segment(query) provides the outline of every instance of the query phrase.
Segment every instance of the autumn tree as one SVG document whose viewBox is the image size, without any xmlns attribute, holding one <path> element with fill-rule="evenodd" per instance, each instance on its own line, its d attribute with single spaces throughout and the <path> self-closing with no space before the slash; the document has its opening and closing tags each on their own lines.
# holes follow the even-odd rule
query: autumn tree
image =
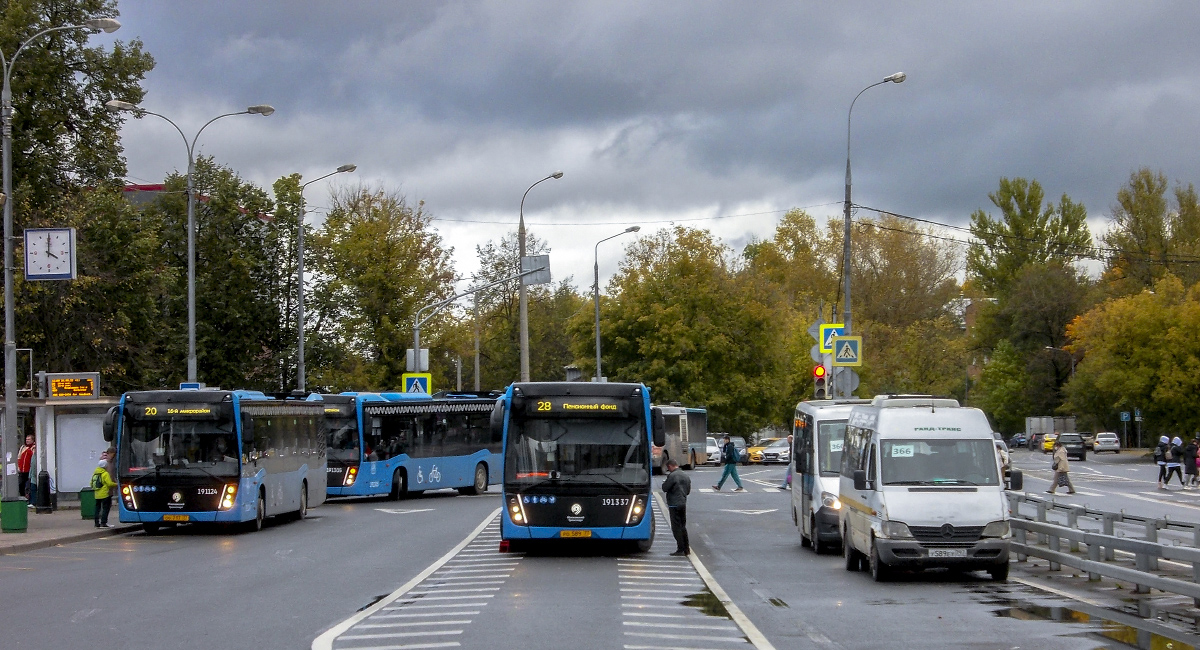
<svg viewBox="0 0 1200 650">
<path fill-rule="evenodd" d="M 1105 280 L 1114 295 L 1124 295 L 1151 287 L 1168 272 L 1190 283 L 1200 280 L 1200 200 L 1193 185 L 1177 186 L 1172 193 L 1173 203 L 1167 198 L 1168 182 L 1164 174 L 1141 168 L 1131 174 L 1129 182 L 1117 192 L 1117 201 L 1112 210 L 1111 227 L 1103 237 L 1108 256 Z"/>
</svg>

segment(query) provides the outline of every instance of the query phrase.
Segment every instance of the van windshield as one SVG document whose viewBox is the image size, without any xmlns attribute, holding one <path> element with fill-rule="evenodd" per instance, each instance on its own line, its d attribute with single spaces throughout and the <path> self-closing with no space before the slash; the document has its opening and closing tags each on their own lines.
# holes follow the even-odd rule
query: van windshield
<svg viewBox="0 0 1200 650">
<path fill-rule="evenodd" d="M 996 451 L 993 441 L 985 439 L 958 440 L 950 439 L 906 439 L 902 440 L 884 440 L 880 442 L 881 461 L 881 480 L 884 485 L 956 485 L 991 486 L 1000 484 L 997 469 Z"/>
<path fill-rule="evenodd" d="M 821 421 L 818 426 L 818 432 L 820 475 L 825 476 L 836 476 L 841 468 L 845 431 L 847 424 L 846 420 L 838 421 Z"/>
</svg>

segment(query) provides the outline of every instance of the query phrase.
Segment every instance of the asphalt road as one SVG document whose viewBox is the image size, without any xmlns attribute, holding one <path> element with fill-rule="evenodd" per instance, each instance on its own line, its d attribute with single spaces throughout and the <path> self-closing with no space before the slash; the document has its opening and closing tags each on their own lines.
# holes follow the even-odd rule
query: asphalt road
<svg viewBox="0 0 1200 650">
<path fill-rule="evenodd" d="M 357 648 L 378 647 L 551 648 L 750 648 L 757 639 L 778 648 L 1129 648 L 1100 635 L 1101 627 L 1073 615 L 1077 602 L 1027 585 L 1017 564 L 1009 584 L 992 583 L 985 574 L 925 573 L 878 585 L 865 573 L 847 573 L 840 557 L 803 549 L 789 515 L 789 492 L 777 490 L 783 467 L 744 467 L 745 493 L 714 493 L 706 487 L 718 478 L 715 467 L 691 471 L 695 490 L 689 502 L 690 531 L 700 567 L 667 554 L 674 548 L 665 519 L 659 516 L 656 546 L 644 556 L 600 553 L 500 554 L 494 513 L 500 505 L 495 493 L 472 498 L 436 493 L 400 502 L 375 500 L 329 503 L 302 522 L 281 522 L 253 535 L 191 530 L 151 537 L 139 533 L 0 558 L 0 648 Z M 1184 518 L 1200 518 L 1200 491 L 1157 493 L 1154 469 L 1133 459 L 1089 457 L 1087 463 L 1072 463 L 1080 495 L 1095 505 L 1148 508 Z M 1031 491 L 1049 485 L 1039 475 L 1050 462 L 1039 454 L 1017 453 Z M 743 625 L 713 597 L 700 571 L 707 570 L 745 617 Z"/>
</svg>

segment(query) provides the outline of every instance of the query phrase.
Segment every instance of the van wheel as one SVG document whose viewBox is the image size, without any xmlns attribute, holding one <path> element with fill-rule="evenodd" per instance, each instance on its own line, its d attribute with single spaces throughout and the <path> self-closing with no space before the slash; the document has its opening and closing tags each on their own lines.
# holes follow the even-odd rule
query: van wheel
<svg viewBox="0 0 1200 650">
<path fill-rule="evenodd" d="M 872 578 L 876 582 L 884 582 L 890 579 L 892 570 L 880 559 L 876 542 L 872 539 L 869 561 L 869 567 Z"/>
<path fill-rule="evenodd" d="M 993 580 L 999 582 L 1005 582 L 1008 580 L 1009 572 L 1009 563 L 1005 562 L 1004 564 L 988 569 L 988 572 Z"/>
<path fill-rule="evenodd" d="M 817 527 L 814 516 L 810 520 L 810 544 L 815 554 L 820 555 L 824 553 L 828 550 L 828 546 L 821 543 Z"/>
<path fill-rule="evenodd" d="M 481 462 L 476 465 L 473 483 L 471 487 L 458 488 L 459 493 L 465 495 L 477 495 L 487 490 L 488 482 L 487 467 Z"/>
<path fill-rule="evenodd" d="M 861 567 L 861 563 L 858 552 L 855 550 L 850 542 L 850 538 L 847 529 L 843 529 L 843 552 L 846 570 L 852 572 L 859 571 Z"/>
</svg>

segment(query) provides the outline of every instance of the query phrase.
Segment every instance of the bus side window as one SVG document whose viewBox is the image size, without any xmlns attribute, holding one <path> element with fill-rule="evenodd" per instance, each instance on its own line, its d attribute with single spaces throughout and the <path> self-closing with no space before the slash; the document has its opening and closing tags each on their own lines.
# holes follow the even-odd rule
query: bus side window
<svg viewBox="0 0 1200 650">
<path fill-rule="evenodd" d="M 869 486 L 874 487 L 876 479 L 876 468 L 877 464 L 876 457 L 876 450 L 875 446 L 869 444 L 868 453 L 868 459 L 866 464 L 867 478 Z"/>
</svg>

